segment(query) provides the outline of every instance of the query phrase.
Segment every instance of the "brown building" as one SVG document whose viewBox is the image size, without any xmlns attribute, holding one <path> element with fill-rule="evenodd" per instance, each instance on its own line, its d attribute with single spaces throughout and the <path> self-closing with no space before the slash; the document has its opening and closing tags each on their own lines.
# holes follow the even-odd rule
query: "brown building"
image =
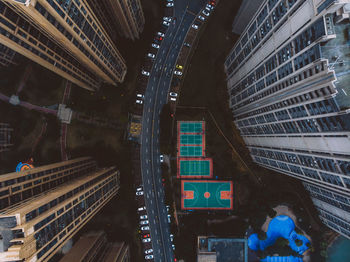
<svg viewBox="0 0 350 262">
<path fill-rule="evenodd" d="M 19 54 L 15 52 L 11 49 L 1 44 L 0 45 L 0 67 L 7 67 L 11 65 L 17 65 L 18 63 Z"/>
<path fill-rule="evenodd" d="M 98 88 L 101 82 L 105 82 L 114 85 L 119 82 L 122 82 L 126 74 L 126 64 L 109 35 L 96 17 L 93 9 L 87 4 L 87 0 L 73 1 L 64 1 L 42 0 L 30 1 L 26 4 L 22 4 L 21 1 L 4 0 L 0 2 L 0 43 L 6 46 L 76 84 L 82 87 L 90 90 L 94 90 Z"/>
<path fill-rule="evenodd" d="M 119 171 L 114 167 L 109 168 L 99 169 L 90 172 L 86 175 L 66 181 L 63 185 L 49 189 L 44 184 L 40 184 L 41 189 L 45 188 L 44 192 L 23 200 L 15 204 L 8 206 L 0 211 L 0 261 L 47 261 L 71 238 L 107 203 L 116 195 L 119 189 Z M 68 167 L 72 164 L 67 161 L 65 166 L 58 166 L 53 169 L 49 168 L 39 171 L 44 174 L 50 170 L 51 172 L 50 177 L 41 176 L 36 172 L 31 173 L 29 180 L 34 179 L 35 174 L 37 183 L 50 180 L 52 182 L 59 176 L 61 177 L 65 175 Z M 13 184 L 9 185 L 6 181 L 1 187 L 7 187 L 7 190 L 13 191 Z M 10 183 L 23 183 L 13 179 Z M 76 165 L 72 170 L 80 168 Z M 17 178 L 22 174 L 17 173 Z M 37 171 L 36 168 L 30 171 Z M 35 187 L 29 190 L 34 191 Z"/>
<path fill-rule="evenodd" d="M 88 0 L 89 5 L 94 7 L 94 10 L 99 10 L 99 12 L 96 11 L 96 15 L 100 21 L 101 21 L 105 28 L 109 28 L 110 32 L 114 41 L 115 41 L 115 28 L 120 35 L 133 40 L 138 39 L 144 27 L 145 19 L 140 0 L 117 0 L 119 1 L 111 0 Z"/>
<path fill-rule="evenodd" d="M 71 249 L 59 262 L 123 262 L 130 262 L 130 255 L 128 246 L 124 243 L 108 243 L 104 232 L 100 231 L 86 234 L 81 237 L 74 245 Z"/>
<path fill-rule="evenodd" d="M 14 129 L 10 128 L 9 124 L 5 123 L 0 123 L 0 152 L 7 151 L 12 146 L 11 141 L 11 134 L 13 130 Z M 2 59 L 5 59 L 5 57 L 1 58 L 0 59 L 0 64 L 2 64 Z M 0 50 L 0 54 L 1 56 L 1 52 Z M 1 46 L 0 49 L 1 51 Z"/>
</svg>

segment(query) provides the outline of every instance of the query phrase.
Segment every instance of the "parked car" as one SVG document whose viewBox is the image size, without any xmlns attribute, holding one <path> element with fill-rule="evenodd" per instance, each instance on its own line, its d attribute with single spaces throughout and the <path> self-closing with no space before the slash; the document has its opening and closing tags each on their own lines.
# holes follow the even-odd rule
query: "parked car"
<svg viewBox="0 0 350 262">
<path fill-rule="evenodd" d="M 184 46 L 189 47 L 190 47 L 190 44 L 185 42 L 184 41 Z"/>
<path fill-rule="evenodd" d="M 165 37 L 165 34 L 161 32 L 157 32 L 157 35 L 163 37 Z"/>
<path fill-rule="evenodd" d="M 135 193 L 137 194 L 135 195 L 140 196 L 144 194 L 144 192 L 143 191 L 139 191 Z"/>
<path fill-rule="evenodd" d="M 175 246 L 176 245 L 172 244 L 172 249 L 175 250 Z"/>
<path fill-rule="evenodd" d="M 162 155 L 160 155 L 160 161 L 162 164 L 164 160 L 164 156 Z"/>
<path fill-rule="evenodd" d="M 176 68 L 179 69 L 183 69 L 183 66 L 182 65 L 178 65 L 177 63 Z"/>
<path fill-rule="evenodd" d="M 208 11 L 204 10 L 202 12 L 205 16 L 209 16 L 210 14 Z"/>
<path fill-rule="evenodd" d="M 170 214 L 167 215 L 168 221 L 168 223 L 171 223 L 171 218 Z"/>
<path fill-rule="evenodd" d="M 157 48 L 155 49 L 159 49 L 160 46 L 158 44 L 152 43 L 152 47 Z"/>
<path fill-rule="evenodd" d="M 144 238 L 146 239 L 142 239 L 143 244 L 144 243 L 151 242 L 151 238 Z"/>
<path fill-rule="evenodd" d="M 141 220 L 140 223 L 140 225 L 148 225 L 149 223 L 149 221 L 147 220 Z"/>
<path fill-rule="evenodd" d="M 176 98 L 171 97 L 170 100 L 175 102 L 176 100 Z"/>
<path fill-rule="evenodd" d="M 148 57 L 153 59 L 154 57 L 155 59 L 155 54 L 149 53 L 147 55 Z"/>
<path fill-rule="evenodd" d="M 172 18 L 170 17 L 163 17 L 163 20 L 169 22 L 171 22 Z"/>
<path fill-rule="evenodd" d="M 170 2 L 169 1 L 166 5 L 166 7 L 173 7 L 174 5 L 174 3 Z"/>
<path fill-rule="evenodd" d="M 147 219 L 149 217 L 146 215 L 142 215 L 141 214 L 140 219 Z"/>
<path fill-rule="evenodd" d="M 141 73 L 146 76 L 149 76 L 150 74 L 150 73 L 144 70 L 143 69 Z"/>
<path fill-rule="evenodd" d="M 148 254 L 153 253 L 153 249 L 147 249 L 146 251 L 145 249 L 145 254 Z"/>
<path fill-rule="evenodd" d="M 147 260 L 153 259 L 155 257 L 152 255 L 146 255 L 145 258 Z"/>
<path fill-rule="evenodd" d="M 174 74 L 177 75 L 181 76 L 182 74 L 182 72 L 177 70 L 176 71 L 175 69 Z"/>
<path fill-rule="evenodd" d="M 198 29 L 198 25 L 194 24 L 193 23 L 191 27 L 197 30 Z"/>
<path fill-rule="evenodd" d="M 137 104 L 143 104 L 143 101 L 142 100 L 138 100 L 137 98 L 136 103 Z"/>
<path fill-rule="evenodd" d="M 135 190 L 138 191 L 142 191 L 142 187 L 139 187 Z M 139 94 L 136 96 L 140 97 Z M 141 96 L 142 98 L 142 95 Z"/>
<path fill-rule="evenodd" d="M 169 95 L 173 97 L 177 97 L 177 93 L 173 92 L 170 92 Z"/>
<path fill-rule="evenodd" d="M 210 9 L 211 10 L 215 9 L 214 8 L 214 6 L 210 4 L 206 4 L 206 7 Z"/>
<path fill-rule="evenodd" d="M 139 212 L 142 211 L 146 210 L 146 206 L 141 206 L 143 207 L 139 207 L 138 210 Z"/>
<path fill-rule="evenodd" d="M 205 17 L 204 17 L 200 15 L 199 14 L 198 18 L 203 21 L 205 21 Z"/>
<path fill-rule="evenodd" d="M 173 234 L 170 234 L 170 238 L 171 242 L 173 242 L 174 236 Z"/>
<path fill-rule="evenodd" d="M 166 21 L 163 21 L 163 25 L 168 26 L 170 25 L 170 23 Z"/>
<path fill-rule="evenodd" d="M 149 226 L 142 226 L 141 229 L 143 231 L 145 231 L 150 230 Z"/>
</svg>

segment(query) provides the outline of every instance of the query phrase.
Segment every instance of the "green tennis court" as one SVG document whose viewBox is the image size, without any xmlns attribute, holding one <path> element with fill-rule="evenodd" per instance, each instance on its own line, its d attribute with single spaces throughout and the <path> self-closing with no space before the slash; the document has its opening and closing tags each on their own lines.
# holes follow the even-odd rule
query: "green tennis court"
<svg viewBox="0 0 350 262">
<path fill-rule="evenodd" d="M 180 145 L 189 145 L 187 144 L 194 145 L 202 145 L 203 140 L 202 135 L 182 135 L 184 134 L 180 135 Z"/>
<path fill-rule="evenodd" d="M 200 121 L 196 122 L 180 121 L 180 127 L 179 129 L 180 133 L 202 133 L 203 131 L 203 122 Z"/>
<path fill-rule="evenodd" d="M 180 146 L 180 156 L 183 157 L 199 157 L 203 156 L 203 147 L 201 146 Z"/>
<path fill-rule="evenodd" d="M 199 178 L 204 177 L 208 178 L 212 177 L 212 159 L 210 158 L 180 158 L 178 164 L 178 177 L 187 178 Z"/>
<path fill-rule="evenodd" d="M 222 181 L 194 180 L 190 181 L 182 180 L 182 197 L 181 201 L 182 205 L 182 209 L 232 209 L 233 205 L 233 189 L 232 182 L 228 181 Z"/>
</svg>

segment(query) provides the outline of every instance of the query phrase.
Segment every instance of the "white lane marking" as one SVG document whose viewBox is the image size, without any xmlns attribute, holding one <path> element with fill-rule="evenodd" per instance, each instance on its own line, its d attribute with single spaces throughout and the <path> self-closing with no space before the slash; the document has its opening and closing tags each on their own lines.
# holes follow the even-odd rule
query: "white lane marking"
<svg viewBox="0 0 350 262">
<path fill-rule="evenodd" d="M 146 143 L 148 143 L 148 138 L 146 138 Z"/>
<path fill-rule="evenodd" d="M 148 149 L 146 149 L 146 153 L 148 153 Z"/>
<path fill-rule="evenodd" d="M 147 168 L 146 173 L 149 174 L 149 170 Z M 149 179 L 148 182 L 150 183 Z"/>
</svg>

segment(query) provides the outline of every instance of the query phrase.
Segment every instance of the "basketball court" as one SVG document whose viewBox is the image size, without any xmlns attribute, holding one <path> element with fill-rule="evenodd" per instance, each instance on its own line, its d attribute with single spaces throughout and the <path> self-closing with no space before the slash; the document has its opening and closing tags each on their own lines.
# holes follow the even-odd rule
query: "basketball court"
<svg viewBox="0 0 350 262">
<path fill-rule="evenodd" d="M 182 180 L 181 183 L 181 203 L 182 209 L 204 209 L 208 210 L 212 209 L 216 210 L 217 209 L 233 209 L 233 185 L 231 181 L 226 181 L 192 180 Z"/>
<path fill-rule="evenodd" d="M 180 178 L 211 178 L 213 175 L 213 170 L 212 159 L 210 158 L 178 158 L 177 177 Z"/>
</svg>

